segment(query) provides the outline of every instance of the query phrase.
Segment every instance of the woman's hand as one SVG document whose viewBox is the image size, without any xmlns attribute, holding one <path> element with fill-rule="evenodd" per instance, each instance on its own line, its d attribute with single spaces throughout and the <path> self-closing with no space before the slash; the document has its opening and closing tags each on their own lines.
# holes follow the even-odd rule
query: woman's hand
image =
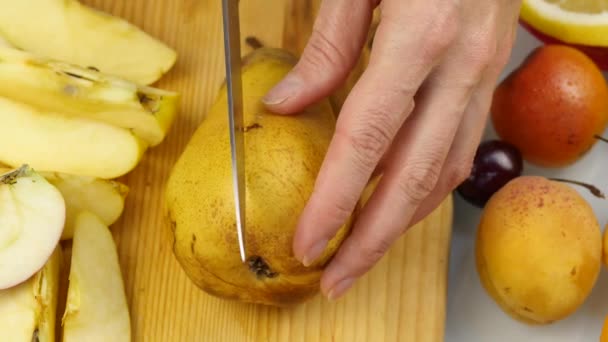
<svg viewBox="0 0 608 342">
<path fill-rule="evenodd" d="M 375 37 L 368 67 L 345 101 L 337 123 L 336 131 L 317 179 L 314 191 L 300 219 L 294 242 L 294 255 L 306 265 L 314 261 L 352 212 L 371 175 L 380 168 L 383 176 L 375 192 L 360 215 L 352 231 L 324 272 L 320 288 L 331 300 L 339 297 L 380 259 L 399 236 L 437 207 L 456 186 L 468 176 L 475 152 L 485 126 L 494 87 L 508 59 L 513 44 L 521 0 L 325 0 L 322 5 L 311 37 L 299 62 L 290 74 L 266 96 L 265 101 L 270 110 L 285 114 L 293 113 L 333 92 L 344 81 L 355 64 L 366 39 L 374 8 L 380 5 L 381 17 Z"/>
</svg>

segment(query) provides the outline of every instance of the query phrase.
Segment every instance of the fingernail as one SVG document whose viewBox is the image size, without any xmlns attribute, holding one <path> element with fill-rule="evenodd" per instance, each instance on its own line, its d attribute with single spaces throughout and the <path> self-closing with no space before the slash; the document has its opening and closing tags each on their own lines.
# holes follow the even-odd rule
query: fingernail
<svg viewBox="0 0 608 342">
<path fill-rule="evenodd" d="M 339 282 L 329 291 L 328 296 L 329 301 L 333 301 L 337 299 L 343 295 L 349 288 L 351 288 L 354 283 L 355 278 L 346 278 Z"/>
<path fill-rule="evenodd" d="M 276 105 L 284 102 L 294 95 L 301 84 L 301 80 L 296 76 L 292 74 L 288 74 L 284 79 L 267 93 L 262 100 L 262 102 L 268 105 Z"/>
<path fill-rule="evenodd" d="M 311 265 L 317 258 L 319 258 L 325 249 L 328 243 L 328 240 L 324 239 L 319 241 L 311 247 L 308 251 L 304 256 L 302 262 L 305 267 L 307 267 Z"/>
</svg>

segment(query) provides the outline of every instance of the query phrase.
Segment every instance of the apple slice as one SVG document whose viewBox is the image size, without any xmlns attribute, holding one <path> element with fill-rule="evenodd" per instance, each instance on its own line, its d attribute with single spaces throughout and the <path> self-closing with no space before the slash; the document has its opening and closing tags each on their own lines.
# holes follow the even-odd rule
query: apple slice
<svg viewBox="0 0 608 342">
<path fill-rule="evenodd" d="M 51 58 L 86 67 L 94 67 L 106 73 L 118 76 L 140 84 L 147 85 L 154 83 L 176 63 L 177 53 L 165 44 L 125 20 L 88 7 L 75 0 L 0 0 L 0 34 L 12 45 L 18 48 Z"/>
<path fill-rule="evenodd" d="M 66 218 L 63 233 L 61 239 L 65 240 L 73 238 L 73 233 L 75 220 L 79 213 L 84 210 L 90 211 L 99 217 L 105 225 L 110 226 L 116 222 L 123 213 L 125 200 L 129 192 L 129 187 L 119 181 L 102 179 L 84 176 L 72 175 L 55 172 L 39 172 L 43 177 L 60 191 L 65 201 L 66 209 Z M 10 171 L 10 169 L 0 166 L 0 175 Z"/>
<path fill-rule="evenodd" d="M 77 217 L 74 233 L 66 308 L 63 318 L 63 342 L 79 341 L 130 341 L 131 334 L 129 308 L 127 303 L 117 250 L 111 232 L 98 217 L 88 212 L 83 212 Z"/>
<path fill-rule="evenodd" d="M 0 161 L 12 167 L 18 167 L 23 164 L 28 164 L 38 171 L 50 171 L 108 179 L 120 177 L 133 169 L 139 162 L 146 148 L 146 144 L 127 130 L 103 123 L 81 118 L 75 118 L 41 111 L 29 105 L 0 97 Z"/>
<path fill-rule="evenodd" d="M 59 288 L 57 298 L 57 319 L 56 330 L 57 328 L 56 336 L 58 341 L 62 341 L 61 335 L 63 332 L 63 326 L 62 317 L 65 312 L 66 307 L 67 303 L 67 298 L 69 283 L 69 275 L 71 267 L 72 245 L 72 241 L 70 240 L 62 243 L 62 269 L 59 276 Z"/>
<path fill-rule="evenodd" d="M 29 166 L 25 165 L 0 177 L 0 289 L 5 289 L 21 283 L 25 281 L 41 269 L 50 257 L 60 240 L 65 222 L 65 203 L 62 194 Z"/>
<path fill-rule="evenodd" d="M 131 83 L 120 78 L 66 63 L 45 58 L 13 48 L 0 46 L 0 96 L 31 105 L 43 111 L 60 113 L 71 116 L 84 117 L 129 129 L 152 146 L 159 144 L 165 137 L 176 115 L 179 98 L 177 93 Z"/>
<path fill-rule="evenodd" d="M 37 298 L 41 308 L 40 311 L 37 333 L 39 342 L 51 342 L 55 341 L 57 324 L 58 310 L 57 312 L 60 280 L 60 275 L 64 270 L 63 266 L 62 247 L 58 245 L 53 254 L 43 269 L 34 278 L 35 283 L 38 284 L 36 288 Z"/>
<path fill-rule="evenodd" d="M 25 282 L 11 288 L 0 291 L 0 341 L 23 342 L 54 342 L 55 338 L 59 282 L 62 260 L 61 246 L 57 246 L 52 255 L 42 269 Z"/>
<path fill-rule="evenodd" d="M 106 226 L 110 226 L 116 222 L 122 214 L 126 197 L 129 191 L 128 185 L 112 180 L 105 180 L 97 178 L 56 173 L 40 173 L 63 194 L 66 204 L 66 221 L 61 240 L 71 239 L 73 235 L 76 218 L 83 211 L 89 211 L 96 215 Z"/>
</svg>

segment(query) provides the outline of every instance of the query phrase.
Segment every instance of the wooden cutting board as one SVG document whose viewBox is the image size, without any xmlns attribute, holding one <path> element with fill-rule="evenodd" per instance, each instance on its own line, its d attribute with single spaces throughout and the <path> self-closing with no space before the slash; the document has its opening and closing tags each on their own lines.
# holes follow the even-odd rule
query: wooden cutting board
<svg viewBox="0 0 608 342">
<path fill-rule="evenodd" d="M 165 341 L 169 342 L 210 341 L 282 341 L 378 341 L 442 341 L 444 330 L 449 240 L 451 235 L 452 209 L 451 197 L 431 215 L 401 238 L 379 264 L 341 300 L 331 304 L 319 296 L 307 304 L 291 309 L 278 309 L 224 301 L 207 295 L 190 282 L 172 254 L 168 229 L 162 221 L 164 186 L 171 168 L 205 114 L 215 96 L 224 74 L 221 13 L 221 1 L 215 0 L 85 0 L 87 4 L 127 19 L 164 41 L 179 52 L 179 60 L 174 69 L 158 83 L 159 87 L 180 91 L 183 97 L 179 116 L 165 142 L 147 153 L 140 165 L 122 180 L 131 187 L 123 218 L 112 227 L 118 245 L 121 263 L 131 314 L 134 341 Z M 308 37 L 319 1 L 292 0 L 241 0 L 243 41 L 247 36 L 254 36 L 268 46 L 283 46 L 298 53 Z M 248 53 L 249 47 L 244 44 L 242 53 Z"/>
</svg>

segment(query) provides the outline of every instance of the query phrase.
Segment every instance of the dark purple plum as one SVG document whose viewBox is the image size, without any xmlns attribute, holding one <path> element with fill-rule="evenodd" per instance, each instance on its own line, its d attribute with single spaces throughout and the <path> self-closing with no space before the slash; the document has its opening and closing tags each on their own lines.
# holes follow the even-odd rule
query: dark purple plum
<svg viewBox="0 0 608 342">
<path fill-rule="evenodd" d="M 521 175 L 523 170 L 523 160 L 520 151 L 514 146 L 504 141 L 498 140 L 488 140 L 480 144 L 476 152 L 470 176 L 457 188 L 457 192 L 468 202 L 478 207 L 483 208 L 491 196 L 511 180 Z"/>
</svg>

